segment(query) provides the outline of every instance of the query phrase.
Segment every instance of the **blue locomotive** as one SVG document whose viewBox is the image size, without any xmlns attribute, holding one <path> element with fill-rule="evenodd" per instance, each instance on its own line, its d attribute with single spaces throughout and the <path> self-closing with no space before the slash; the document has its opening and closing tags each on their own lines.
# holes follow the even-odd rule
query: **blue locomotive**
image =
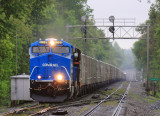
<svg viewBox="0 0 160 116">
<path fill-rule="evenodd" d="M 44 102 L 61 102 L 68 98 L 72 98 L 77 96 L 79 95 L 83 95 L 89 92 L 91 92 L 105 85 L 121 79 L 124 79 L 125 77 L 124 73 L 114 66 L 103 62 L 82 54 L 80 50 L 76 48 L 72 45 L 62 40 L 58 40 L 50 38 L 49 39 L 43 40 L 39 40 L 31 44 L 30 49 L 30 92 L 31 98 L 32 98 L 37 101 Z"/>
<path fill-rule="evenodd" d="M 50 38 L 44 41 L 40 40 L 35 42 L 31 44 L 30 51 L 30 89 L 31 97 L 36 100 L 48 102 L 57 101 L 56 97 L 58 96 L 59 98 L 62 97 L 61 100 L 67 98 L 68 96 L 72 97 L 73 96 L 73 92 L 71 86 L 71 85 L 77 81 L 78 81 L 77 77 L 78 73 L 78 62 L 80 59 L 77 54 L 80 54 L 80 50 L 79 50 L 75 48 L 70 44 L 62 40 L 60 41 Z M 74 52 L 74 57 L 73 55 Z"/>
</svg>

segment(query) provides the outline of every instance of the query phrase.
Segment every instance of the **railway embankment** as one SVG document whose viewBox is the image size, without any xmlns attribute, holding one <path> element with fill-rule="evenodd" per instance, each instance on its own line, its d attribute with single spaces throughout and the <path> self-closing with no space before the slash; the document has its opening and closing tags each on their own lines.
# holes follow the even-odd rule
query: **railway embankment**
<svg viewBox="0 0 160 116">
<path fill-rule="evenodd" d="M 131 85 L 131 87 L 128 93 L 128 97 L 127 95 L 126 100 L 124 107 L 126 108 L 126 116 L 160 116 L 160 109 L 159 109 L 155 107 L 160 107 L 160 103 L 158 102 L 160 98 L 156 98 L 152 96 L 149 95 L 149 97 L 147 94 L 144 87 L 143 88 L 143 84 L 140 82 L 132 82 Z"/>
<path fill-rule="evenodd" d="M 160 99 L 152 96 L 148 96 L 143 85 L 143 83 L 139 82 L 119 82 L 110 85 L 102 89 L 96 91 L 81 98 L 72 100 L 71 101 L 67 101 L 63 103 L 54 103 L 48 104 L 46 103 L 42 104 L 38 104 L 34 106 L 21 108 L 11 107 L 13 108 L 8 108 L 8 113 L 3 113 L 2 114 L 3 110 L 0 115 L 29 115 L 37 116 L 38 115 L 55 115 L 55 112 L 62 113 L 65 111 L 65 116 L 82 116 L 86 115 L 98 116 L 96 115 L 103 116 L 114 116 L 117 114 L 120 116 L 160 116 Z M 121 100 L 121 104 L 119 104 L 120 102 Z M 116 106 L 120 106 L 119 108 Z M 105 98 L 105 100 L 102 99 Z M 129 90 L 128 88 L 129 85 Z M 127 92 L 125 91 L 128 90 Z M 98 106 L 96 105 L 99 104 Z M 94 109 L 93 111 L 91 110 Z M 15 111 L 13 112 L 10 111 Z M 114 112 L 119 112 L 117 113 Z"/>
</svg>

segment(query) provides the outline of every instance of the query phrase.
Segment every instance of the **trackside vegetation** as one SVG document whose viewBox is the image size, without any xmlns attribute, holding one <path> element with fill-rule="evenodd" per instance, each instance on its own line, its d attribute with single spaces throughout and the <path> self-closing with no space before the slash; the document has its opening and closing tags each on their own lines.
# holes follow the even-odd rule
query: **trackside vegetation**
<svg viewBox="0 0 160 116">
<path fill-rule="evenodd" d="M 29 0 L 0 0 L 0 106 L 6 105 L 10 105 L 10 76 L 16 75 L 16 42 L 17 44 L 17 74 L 21 74 L 24 73 L 29 74 L 29 63 L 30 65 L 29 58 L 28 49 L 31 43 L 37 41 L 40 37 L 43 41 L 46 38 L 52 37 L 60 39 L 66 37 L 66 33 L 65 26 L 68 24 L 76 25 L 74 24 L 82 24 L 81 17 L 85 15 L 89 18 L 87 21 L 88 24 L 94 24 L 93 20 L 91 20 L 93 17 L 92 13 L 93 9 L 90 8 L 87 4 L 87 0 Z M 110 63 L 119 67 L 121 66 L 122 60 L 125 56 L 122 49 L 116 44 L 112 45 L 112 43 L 107 40 L 87 40 L 87 43 L 83 40 L 70 40 L 68 41 L 80 49 L 81 49 L 83 53 L 100 60 Z M 90 29 L 90 31 L 94 32 L 94 36 L 98 36 L 101 35 L 101 37 L 105 36 L 104 32 L 98 28 Z M 80 36 L 82 35 L 81 31 L 76 34 Z M 15 41 L 17 37 L 17 42 Z M 74 29 L 73 32 L 74 34 Z M 90 36 L 92 35 L 87 35 Z"/>
<path fill-rule="evenodd" d="M 143 24 L 150 24 L 150 33 L 149 31 L 150 38 L 150 42 L 149 49 L 150 53 L 149 57 L 150 61 L 149 65 L 150 69 L 150 78 L 158 78 L 160 79 L 160 46 L 160 13 L 160 0 L 156 0 L 156 2 L 155 3 L 151 5 L 150 10 L 148 14 L 149 14 L 149 19 Z M 146 72 L 146 57 L 147 48 L 146 50 L 147 45 L 146 40 L 138 40 L 134 45 L 133 52 L 135 55 L 137 59 L 135 62 L 137 69 L 141 70 L 142 68 L 144 72 L 143 73 L 145 79 L 147 73 Z M 140 28 L 136 30 L 140 31 L 143 35 L 141 36 L 144 37 L 146 36 L 146 29 Z M 157 83 L 157 87 L 160 83 L 159 80 Z M 160 90 L 158 89 L 160 88 L 156 87 L 158 91 Z M 158 92 L 156 96 L 159 96 L 159 94 Z"/>
</svg>

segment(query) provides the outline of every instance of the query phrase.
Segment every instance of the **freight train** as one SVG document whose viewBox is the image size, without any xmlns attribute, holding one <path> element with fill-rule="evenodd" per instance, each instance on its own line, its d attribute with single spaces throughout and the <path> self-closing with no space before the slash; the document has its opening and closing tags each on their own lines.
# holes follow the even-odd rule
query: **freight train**
<svg viewBox="0 0 160 116">
<path fill-rule="evenodd" d="M 52 39 L 54 38 L 49 38 L 45 40 L 39 40 L 31 44 L 29 52 L 30 56 L 30 92 L 31 98 L 32 98 L 37 101 L 44 102 L 59 102 L 72 98 L 83 95 L 90 92 L 94 91 L 99 88 L 105 85 L 107 85 L 113 82 L 125 79 L 125 75 L 121 70 L 114 66 L 95 59 L 86 55 L 82 54 L 80 50 L 72 45 L 62 40 Z"/>
</svg>

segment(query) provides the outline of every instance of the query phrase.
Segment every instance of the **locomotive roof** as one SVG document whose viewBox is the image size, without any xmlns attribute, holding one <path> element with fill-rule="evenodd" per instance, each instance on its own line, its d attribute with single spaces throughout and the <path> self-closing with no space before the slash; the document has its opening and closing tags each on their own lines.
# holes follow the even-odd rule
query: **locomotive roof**
<svg viewBox="0 0 160 116">
<path fill-rule="evenodd" d="M 53 40 L 54 41 L 59 41 L 64 42 L 60 45 L 69 46 L 73 46 L 71 44 L 67 42 L 62 40 L 53 39 L 49 39 L 41 40 L 41 39 L 31 44 L 31 46 L 36 46 L 43 45 L 41 46 L 46 45 L 48 45 L 48 43 L 46 44 L 42 44 L 38 43 L 41 41 L 46 42 Z"/>
</svg>

